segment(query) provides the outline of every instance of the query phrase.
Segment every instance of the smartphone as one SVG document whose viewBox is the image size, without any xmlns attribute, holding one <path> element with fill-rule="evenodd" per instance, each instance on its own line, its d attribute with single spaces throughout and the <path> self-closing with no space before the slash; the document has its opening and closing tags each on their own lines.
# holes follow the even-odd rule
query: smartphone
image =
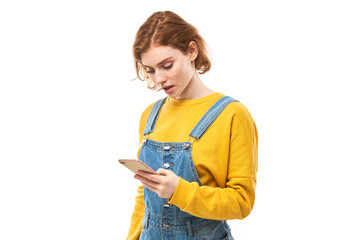
<svg viewBox="0 0 360 240">
<path fill-rule="evenodd" d="M 134 173 L 136 174 L 136 172 L 140 170 L 143 171 L 155 174 L 159 174 L 152 169 L 140 160 L 138 159 L 118 159 L 119 163 L 126 167 Z"/>
</svg>

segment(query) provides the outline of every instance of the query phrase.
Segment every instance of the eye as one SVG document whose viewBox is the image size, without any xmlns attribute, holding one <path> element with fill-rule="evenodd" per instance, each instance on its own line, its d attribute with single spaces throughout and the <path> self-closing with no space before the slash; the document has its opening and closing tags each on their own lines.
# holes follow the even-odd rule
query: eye
<svg viewBox="0 0 360 240">
<path fill-rule="evenodd" d="M 154 73 L 155 72 L 154 69 L 147 69 L 147 73 Z"/>
<path fill-rule="evenodd" d="M 171 69 L 173 65 L 174 64 L 170 64 L 170 65 L 163 66 L 164 69 Z"/>
</svg>

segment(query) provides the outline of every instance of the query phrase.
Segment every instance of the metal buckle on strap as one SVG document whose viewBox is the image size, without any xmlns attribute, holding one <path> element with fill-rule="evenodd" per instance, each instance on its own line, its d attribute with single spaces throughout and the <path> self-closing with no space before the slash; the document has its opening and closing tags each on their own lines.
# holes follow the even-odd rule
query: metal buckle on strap
<svg viewBox="0 0 360 240">
<path fill-rule="evenodd" d="M 148 140 L 148 135 L 149 134 L 145 135 L 143 141 L 142 140 L 142 145 L 146 145 L 146 144 Z"/>
<path fill-rule="evenodd" d="M 189 138 L 187 142 L 185 143 L 184 144 L 184 149 L 188 149 L 190 146 L 191 145 L 193 144 L 196 139 L 192 139 L 194 140 L 190 141 L 191 140 L 191 136 L 189 136 Z"/>
</svg>

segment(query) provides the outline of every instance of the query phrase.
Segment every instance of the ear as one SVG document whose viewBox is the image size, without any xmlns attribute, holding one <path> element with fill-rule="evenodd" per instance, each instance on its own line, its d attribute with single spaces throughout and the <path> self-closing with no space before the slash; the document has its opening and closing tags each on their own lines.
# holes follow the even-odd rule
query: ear
<svg viewBox="0 0 360 240">
<path fill-rule="evenodd" d="M 195 41 L 191 41 L 188 46 L 188 53 L 190 57 L 190 60 L 193 61 L 197 58 L 198 53 L 198 49 L 197 45 Z"/>
</svg>

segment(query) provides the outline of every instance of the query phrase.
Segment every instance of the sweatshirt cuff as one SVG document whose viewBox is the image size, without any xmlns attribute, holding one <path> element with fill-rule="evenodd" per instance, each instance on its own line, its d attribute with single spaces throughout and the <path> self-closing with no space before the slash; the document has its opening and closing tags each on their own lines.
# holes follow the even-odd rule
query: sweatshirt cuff
<svg viewBox="0 0 360 240">
<path fill-rule="evenodd" d="M 172 197 L 168 202 L 171 204 L 175 205 L 181 209 L 183 209 L 187 206 L 191 199 L 194 191 L 195 186 L 191 183 L 179 177 L 179 182 L 177 187 Z"/>
</svg>

